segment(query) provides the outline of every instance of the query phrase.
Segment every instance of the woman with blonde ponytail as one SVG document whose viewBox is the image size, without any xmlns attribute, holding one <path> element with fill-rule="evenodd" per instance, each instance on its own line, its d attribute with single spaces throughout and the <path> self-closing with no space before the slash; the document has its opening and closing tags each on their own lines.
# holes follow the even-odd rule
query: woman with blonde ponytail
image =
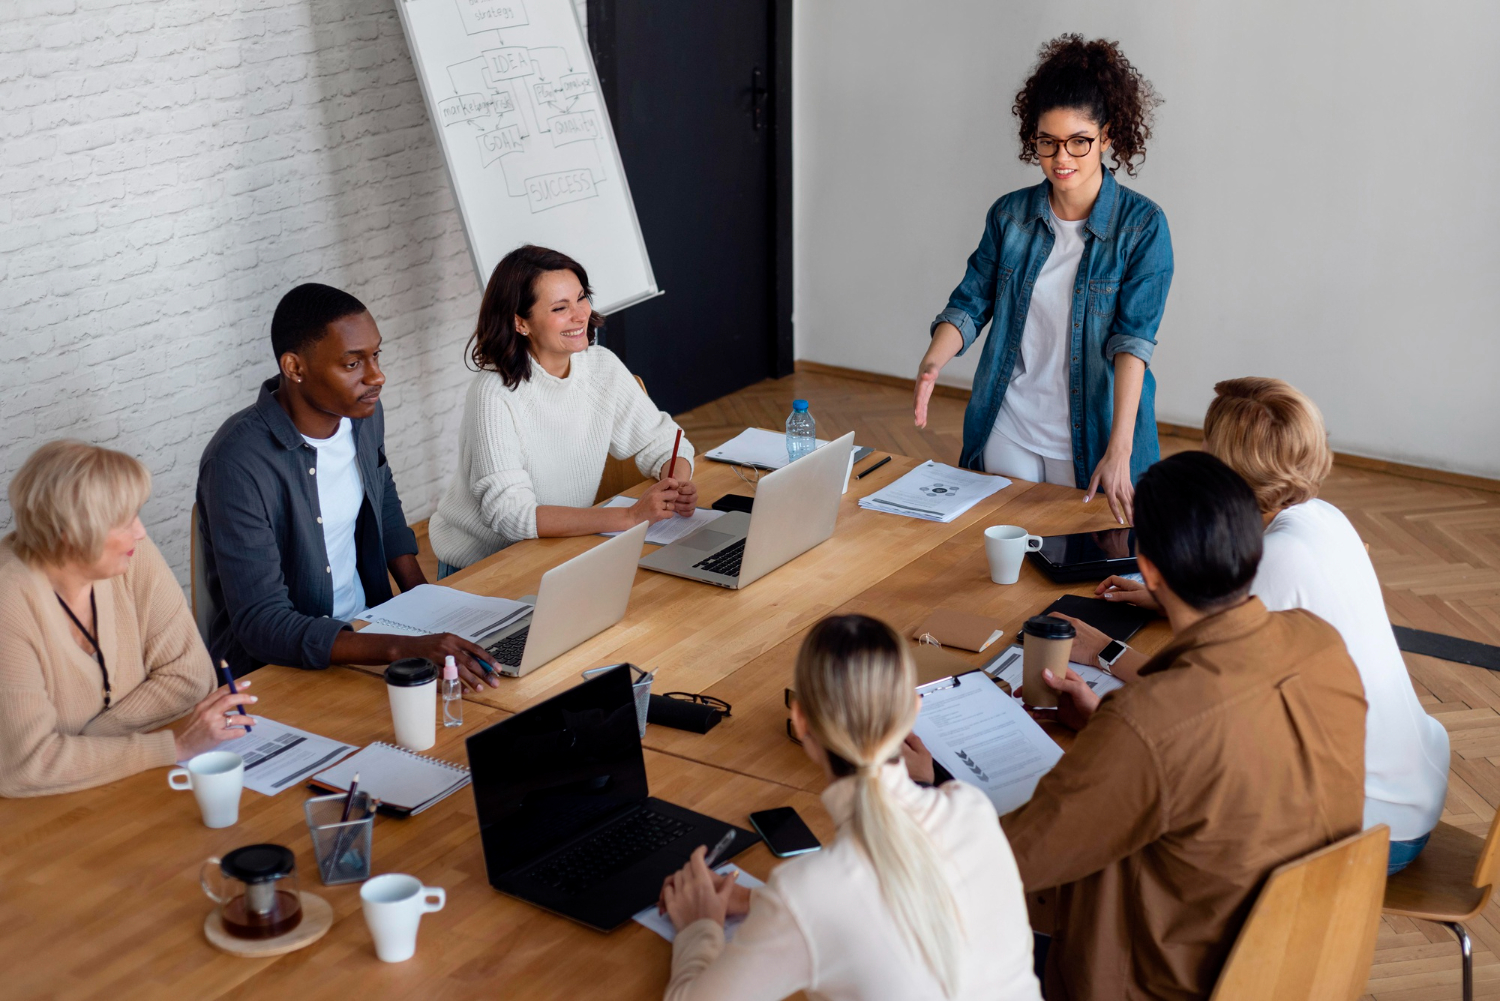
<svg viewBox="0 0 1500 1001">
<path fill-rule="evenodd" d="M 1032 940 L 1018 870 L 990 802 L 979 790 L 956 782 L 924 789 L 910 779 L 900 753 L 919 712 L 913 661 L 901 636 L 879 621 L 859 614 L 827 618 L 814 627 L 798 655 L 792 723 L 808 757 L 822 767 L 830 783 L 821 797 L 838 830 L 834 841 L 822 851 L 784 863 L 753 896 L 705 867 L 702 848 L 663 887 L 663 904 L 677 929 L 667 1000 L 774 1001 L 800 990 L 830 1001 L 1037 1001 L 1041 993 L 1032 969 Z M 724 918 L 749 911 L 731 944 L 724 943 Z"/>
</svg>

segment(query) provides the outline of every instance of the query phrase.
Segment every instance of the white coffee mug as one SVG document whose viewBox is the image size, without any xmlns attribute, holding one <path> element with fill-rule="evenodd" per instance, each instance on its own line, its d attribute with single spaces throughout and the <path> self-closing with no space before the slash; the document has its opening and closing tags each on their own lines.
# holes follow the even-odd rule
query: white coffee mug
<svg viewBox="0 0 1500 1001">
<path fill-rule="evenodd" d="M 423 886 L 413 875 L 387 874 L 372 878 L 363 883 L 360 893 L 364 915 L 374 941 L 378 958 L 387 963 L 403 962 L 414 955 L 419 924 L 423 914 L 441 911 L 447 902 L 444 888 Z"/>
<path fill-rule="evenodd" d="M 988 527 L 984 533 L 986 555 L 988 559 L 991 580 L 998 584 L 1012 584 L 1018 581 L 1022 561 L 1026 552 L 1040 549 L 1043 542 L 1041 537 L 1028 534 L 1024 528 L 1010 525 Z"/>
<path fill-rule="evenodd" d="M 199 754 L 188 761 L 185 767 L 174 767 L 167 775 L 170 787 L 180 791 L 191 790 L 194 794 L 206 826 L 210 828 L 223 828 L 233 826 L 237 821 L 244 776 L 244 761 L 235 752 L 219 750 Z"/>
</svg>

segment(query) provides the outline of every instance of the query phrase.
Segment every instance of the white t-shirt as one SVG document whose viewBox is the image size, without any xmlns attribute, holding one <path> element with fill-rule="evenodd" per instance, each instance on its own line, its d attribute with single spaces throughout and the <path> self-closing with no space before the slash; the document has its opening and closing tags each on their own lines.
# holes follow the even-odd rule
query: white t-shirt
<svg viewBox="0 0 1500 1001">
<path fill-rule="evenodd" d="M 1035 282 L 1013 371 L 993 428 L 1019 444 L 1047 458 L 1069 460 L 1072 456 L 1072 445 L 1069 388 L 1072 308 L 1074 285 L 1084 249 L 1083 230 L 1087 220 L 1062 221 L 1048 209 L 1056 240 Z"/>
<path fill-rule="evenodd" d="M 1337 628 L 1360 674 L 1367 702 L 1365 802 L 1364 825 L 1389 824 L 1392 841 L 1411 840 L 1429 832 L 1438 821 L 1445 799 L 1449 765 L 1449 741 L 1445 728 L 1421 707 L 1391 628 L 1378 580 L 1362 541 L 1346 517 L 1330 503 L 1315 499 L 1285 509 L 1272 520 L 1265 533 L 1264 554 L 1251 590 L 1271 611 L 1298 608 L 1310 611 Z"/>
<path fill-rule="evenodd" d="M 349 622 L 367 608 L 365 594 L 357 569 L 355 528 L 364 497 L 350 419 L 341 418 L 337 432 L 330 438 L 320 440 L 304 436 L 304 440 L 317 450 L 317 482 L 321 524 L 333 587 L 333 618 Z"/>
</svg>

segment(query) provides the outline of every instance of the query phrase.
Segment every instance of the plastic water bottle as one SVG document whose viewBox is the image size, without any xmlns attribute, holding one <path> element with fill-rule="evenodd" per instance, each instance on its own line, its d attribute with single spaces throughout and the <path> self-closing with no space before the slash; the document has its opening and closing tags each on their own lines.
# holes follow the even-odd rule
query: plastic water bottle
<svg viewBox="0 0 1500 1001">
<path fill-rule="evenodd" d="M 462 688 L 458 676 L 457 667 L 453 656 L 449 655 L 445 659 L 443 674 L 442 703 L 445 728 L 461 726 L 463 722 L 463 711 Z"/>
<path fill-rule="evenodd" d="M 798 399 L 793 401 L 793 410 L 786 422 L 786 446 L 789 463 L 813 452 L 816 447 L 815 421 L 808 409 L 807 400 Z"/>
</svg>

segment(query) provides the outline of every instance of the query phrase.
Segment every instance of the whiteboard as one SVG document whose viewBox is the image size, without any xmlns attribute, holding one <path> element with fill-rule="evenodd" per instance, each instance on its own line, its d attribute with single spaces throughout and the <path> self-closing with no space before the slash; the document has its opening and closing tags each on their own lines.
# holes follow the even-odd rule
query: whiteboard
<svg viewBox="0 0 1500 1001">
<path fill-rule="evenodd" d="M 606 314 L 658 294 L 590 53 L 571 0 L 398 0 L 398 9 L 429 114 L 441 146 L 481 287 L 505 253 L 525 243 L 539 244 L 570 255 L 588 271 L 597 311 Z"/>
</svg>

